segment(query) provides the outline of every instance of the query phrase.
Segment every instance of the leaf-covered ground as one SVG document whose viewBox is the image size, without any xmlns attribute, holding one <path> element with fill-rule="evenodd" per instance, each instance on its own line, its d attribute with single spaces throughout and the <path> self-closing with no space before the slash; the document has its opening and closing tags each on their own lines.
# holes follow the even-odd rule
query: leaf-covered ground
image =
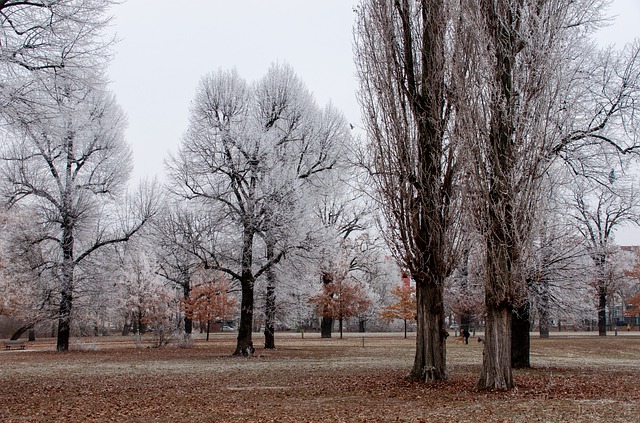
<svg viewBox="0 0 640 423">
<path fill-rule="evenodd" d="M 447 383 L 428 385 L 406 382 L 405 377 L 412 365 L 414 340 L 388 334 L 366 334 L 364 339 L 351 333 L 347 339 L 321 340 L 316 334 L 277 334 L 277 350 L 257 349 L 255 358 L 230 357 L 235 346 L 232 334 L 218 334 L 209 342 L 198 340 L 191 349 L 136 347 L 131 339 L 112 337 L 80 340 L 73 345 L 77 351 L 62 354 L 53 352 L 54 340 L 46 340 L 28 344 L 25 351 L 0 351 L 0 422 L 44 421 L 225 422 L 388 422 L 399 421 L 422 422 L 535 422 L 640 421 L 640 337 L 626 336 L 601 338 L 594 336 L 532 340 L 532 369 L 514 372 L 518 388 L 509 392 L 478 391 L 474 388 L 482 358 L 482 346 L 472 338 L 469 346 L 450 338 L 448 349 L 450 379 Z M 257 334 L 256 345 L 263 339 Z"/>
</svg>

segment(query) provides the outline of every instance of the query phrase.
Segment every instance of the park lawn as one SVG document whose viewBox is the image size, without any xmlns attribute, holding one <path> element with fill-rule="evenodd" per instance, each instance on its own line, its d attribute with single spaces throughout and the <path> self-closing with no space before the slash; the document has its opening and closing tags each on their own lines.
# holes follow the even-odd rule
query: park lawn
<svg viewBox="0 0 640 423">
<path fill-rule="evenodd" d="M 592 422 L 637 421 L 640 417 L 640 336 L 605 337 L 589 336 L 532 340 L 532 369 L 514 371 L 517 389 L 506 392 L 479 391 L 474 388 L 482 361 L 482 345 L 472 338 L 468 346 L 451 338 L 447 349 L 450 381 L 433 385 L 410 383 L 405 378 L 412 366 L 414 341 L 393 334 L 347 334 L 345 339 L 324 340 L 313 334 L 277 334 L 275 351 L 259 348 L 262 336 L 256 335 L 257 352 L 254 358 L 231 357 L 235 343 L 234 334 L 217 334 L 208 342 L 199 339 L 192 348 L 151 348 L 149 343 L 136 347 L 131 338 L 111 337 L 79 340 L 73 345 L 77 351 L 55 354 L 53 339 L 29 343 L 26 350 L 0 351 L 0 422 L 44 421 L 225 422 L 245 421 L 256 422 L 372 422 L 405 421 L 418 422 L 487 421 L 514 422 L 553 421 Z"/>
</svg>

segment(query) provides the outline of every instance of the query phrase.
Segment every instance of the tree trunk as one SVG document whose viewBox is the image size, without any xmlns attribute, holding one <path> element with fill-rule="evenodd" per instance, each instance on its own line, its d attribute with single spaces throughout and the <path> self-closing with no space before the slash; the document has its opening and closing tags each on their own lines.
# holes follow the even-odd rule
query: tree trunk
<svg viewBox="0 0 640 423">
<path fill-rule="evenodd" d="M 59 309 L 58 330 L 56 350 L 60 352 L 68 351 L 69 347 L 70 331 L 70 316 L 73 298 L 71 288 L 65 287 L 61 292 L 61 297 Z"/>
<path fill-rule="evenodd" d="M 550 323 L 549 314 L 549 290 L 548 281 L 544 280 L 541 283 L 539 300 L 537 308 L 538 313 L 539 317 L 539 330 L 540 338 L 549 338 Z"/>
<path fill-rule="evenodd" d="M 446 358 L 446 340 L 448 333 L 445 329 L 442 285 L 416 280 L 417 327 L 416 338 L 416 350 L 413 368 L 410 377 L 413 381 L 422 381 L 431 382 L 447 379 Z"/>
<path fill-rule="evenodd" d="M 253 310 L 254 302 L 253 278 L 251 274 L 246 281 L 245 277 L 241 282 L 241 291 L 242 297 L 241 302 L 240 319 L 236 349 L 233 355 L 249 356 L 253 355 L 254 349 L 252 339 Z"/>
<path fill-rule="evenodd" d="M 60 302 L 58 320 L 58 329 L 56 350 L 61 352 L 68 351 L 69 347 L 71 314 L 73 298 L 74 261 L 73 257 L 74 251 L 74 241 L 72 225 L 68 216 L 63 219 L 62 249 L 63 255 L 63 264 L 61 282 Z"/>
<path fill-rule="evenodd" d="M 530 368 L 530 319 L 529 306 L 528 302 L 516 309 L 512 316 L 511 349 L 511 367 L 515 369 Z"/>
<path fill-rule="evenodd" d="M 343 339 L 343 319 L 341 318 L 338 319 L 339 323 L 339 327 L 340 339 Z"/>
<path fill-rule="evenodd" d="M 266 296 L 265 309 L 265 327 L 264 331 L 265 339 L 265 349 L 275 349 L 275 338 L 274 334 L 275 318 L 276 305 L 275 304 L 275 286 L 273 286 L 271 281 L 268 283 Z M 267 271 L 267 277 L 269 278 L 268 274 L 272 272 Z"/>
<path fill-rule="evenodd" d="M 191 318 L 189 318 L 185 313 L 184 320 L 184 332 L 187 337 L 191 335 L 192 334 L 193 326 L 193 322 Z M 182 285 L 183 287 L 183 295 L 184 299 L 188 299 L 190 295 L 191 287 L 189 282 L 188 280 Z"/>
<path fill-rule="evenodd" d="M 323 315 L 321 322 L 321 338 L 332 338 L 332 333 L 333 323 L 334 319 L 328 316 L 328 306 L 324 306 Z M 322 283 L 326 285 L 333 281 L 333 277 L 331 273 L 327 272 L 323 272 L 322 277 Z"/>
<path fill-rule="evenodd" d="M 206 340 L 208 343 L 209 339 L 210 333 L 211 320 L 207 320 L 206 327 Z"/>
<path fill-rule="evenodd" d="M 322 317 L 321 324 L 321 338 L 331 338 L 332 336 L 333 318 L 329 317 Z"/>
<path fill-rule="evenodd" d="M 404 339 L 407 339 L 407 319 L 403 319 L 404 323 Z"/>
<path fill-rule="evenodd" d="M 483 362 L 483 366 L 480 379 L 477 384 L 478 389 L 499 389 L 506 390 L 514 387 L 511 364 L 511 328 L 513 315 L 511 306 L 505 303 L 498 305 L 488 302 L 486 305 L 486 314 L 484 346 Z"/>
<path fill-rule="evenodd" d="M 274 332 L 276 308 L 275 278 L 275 274 L 273 267 L 269 267 L 266 271 L 267 284 L 265 306 L 265 326 L 264 330 L 265 340 L 265 349 L 275 349 L 275 339 Z M 268 263 L 274 259 L 274 252 L 273 245 L 267 237 L 267 246 L 266 259 Z"/>
<path fill-rule="evenodd" d="M 598 322 L 599 336 L 607 336 L 606 317 L 606 309 L 607 295 L 606 288 L 600 284 L 598 287 Z"/>
<path fill-rule="evenodd" d="M 253 312 L 254 306 L 254 278 L 252 268 L 253 243 L 255 233 L 247 223 L 243 235 L 242 260 L 241 266 L 242 270 L 240 283 L 241 285 L 241 301 L 240 320 L 236 348 L 234 355 L 248 356 L 253 355 L 254 349 L 252 339 Z"/>
<path fill-rule="evenodd" d="M 35 325 L 35 323 L 30 323 L 28 324 L 23 326 L 19 328 L 14 332 L 10 338 L 10 340 L 18 340 L 22 334 L 28 330 L 29 330 L 31 335 L 31 330 Z"/>
</svg>

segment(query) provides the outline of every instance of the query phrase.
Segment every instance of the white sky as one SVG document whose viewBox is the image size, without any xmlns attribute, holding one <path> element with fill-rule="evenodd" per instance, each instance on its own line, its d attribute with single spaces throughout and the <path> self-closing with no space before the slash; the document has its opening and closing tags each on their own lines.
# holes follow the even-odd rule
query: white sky
<svg viewBox="0 0 640 423">
<path fill-rule="evenodd" d="M 126 134 L 134 155 L 134 184 L 139 178 L 159 176 L 162 180 L 164 164 L 169 152 L 175 152 L 187 125 L 189 106 L 200 78 L 208 72 L 236 67 L 241 75 L 250 82 L 263 76 L 273 61 L 288 62 L 322 105 L 330 100 L 353 123 L 360 124 L 360 112 L 355 95 L 357 84 L 352 56 L 352 30 L 355 0 L 302 1 L 298 0 L 191 0 L 180 2 L 165 0 L 128 0 L 112 9 L 114 31 L 120 40 L 114 49 L 115 56 L 109 69 L 112 88 L 128 116 L 129 124 Z M 602 44 L 615 44 L 618 48 L 640 36 L 640 0 L 614 0 L 609 15 L 617 15 L 613 25 L 601 31 L 598 38 Z M 640 230 L 628 229 L 617 234 L 618 244 L 640 244 Z"/>
</svg>

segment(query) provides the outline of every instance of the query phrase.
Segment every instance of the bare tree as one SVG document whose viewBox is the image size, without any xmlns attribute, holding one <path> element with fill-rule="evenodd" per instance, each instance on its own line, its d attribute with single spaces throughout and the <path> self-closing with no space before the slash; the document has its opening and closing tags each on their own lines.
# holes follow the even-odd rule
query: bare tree
<svg viewBox="0 0 640 423">
<path fill-rule="evenodd" d="M 33 82 L 34 74 L 45 74 L 50 76 L 63 69 L 68 73 L 73 72 L 78 79 L 83 79 L 85 83 L 92 83 L 91 76 L 97 67 L 101 67 L 109 56 L 110 41 L 102 39 L 102 33 L 109 21 L 105 11 L 115 2 L 111 0 L 44 0 L 38 1 L 0 0 L 0 118 L 12 122 L 14 118 L 8 112 L 19 104 L 33 102 L 32 90 L 39 88 Z"/>
<path fill-rule="evenodd" d="M 608 2 L 597 0 L 566 2 L 549 0 L 541 2 L 482 1 L 470 2 L 470 32 L 476 34 L 473 58 L 477 61 L 473 85 L 465 89 L 466 102 L 475 115 L 473 122 L 484 122 L 472 128 L 468 151 L 475 166 L 471 180 L 477 183 L 472 191 L 479 205 L 476 209 L 477 222 L 486 240 L 487 274 L 486 287 L 487 329 L 492 335 L 494 322 L 511 320 L 511 308 L 521 306 L 525 289 L 524 257 L 532 244 L 533 223 L 539 216 L 540 184 L 556 158 L 561 158 L 575 174 L 590 176 L 602 173 L 602 165 L 615 157 L 636 151 L 635 109 L 638 93 L 638 50 L 635 45 L 619 54 L 597 52 L 589 40 L 591 32 L 603 22 L 601 12 Z M 506 332 L 487 337 L 485 363 L 479 387 L 506 388 L 512 386 L 512 379 L 503 359 L 509 349 L 500 340 L 512 337 Z M 499 310 L 503 317 L 490 316 Z M 511 328 L 510 323 L 498 327 Z"/>
<path fill-rule="evenodd" d="M 457 12 L 447 0 L 423 1 L 404 0 L 392 1 L 371 0 L 362 2 L 357 11 L 355 43 L 355 57 L 360 83 L 359 97 L 363 110 L 364 122 L 370 142 L 371 155 L 369 168 L 378 194 L 380 208 L 387 230 L 387 242 L 416 282 L 417 304 L 417 334 L 415 359 L 411 377 L 415 380 L 435 381 L 447 379 L 445 342 L 448 335 L 444 325 L 443 289 L 445 281 L 455 265 L 454 253 L 458 228 L 455 213 L 459 211 L 457 183 L 457 147 L 450 135 L 450 118 L 455 109 L 451 95 L 456 89 L 452 75 L 456 66 L 457 41 L 451 25 Z"/>
<path fill-rule="evenodd" d="M 193 286 L 193 277 L 201 268 L 210 266 L 212 256 L 219 259 L 225 255 L 226 243 L 220 241 L 225 233 L 224 226 L 219 216 L 211 215 L 208 210 L 193 204 L 183 205 L 177 202 L 167 202 L 165 207 L 153 221 L 150 232 L 153 244 L 157 247 L 155 252 L 156 268 L 156 273 L 179 288 L 182 292 L 182 298 L 186 299 L 190 297 Z M 187 338 L 192 334 L 192 319 L 185 313 L 184 320 L 184 333 Z"/>
<path fill-rule="evenodd" d="M 42 250 L 38 242 L 45 234 L 42 227 L 34 224 L 36 217 L 34 213 L 15 207 L 0 214 L 0 230 L 3 235 L 0 247 L 0 290 L 3 294 L 0 303 L 0 315 L 7 316 L 19 321 L 21 325 L 14 333 L 10 339 L 18 339 L 24 332 L 33 328 L 39 323 L 51 321 L 55 316 L 55 286 L 52 282 L 51 267 L 46 259 L 46 252 Z"/>
<path fill-rule="evenodd" d="M 609 185 L 585 185 L 584 181 L 576 183 L 568 197 L 570 201 L 569 205 L 576 229 L 587 244 L 587 252 L 593 263 L 594 273 L 592 284 L 597 296 L 597 315 L 599 336 L 607 336 L 606 316 L 607 298 L 612 292 L 613 284 L 611 260 L 615 249 L 614 240 L 614 230 L 626 224 L 640 222 L 640 194 L 631 180 L 620 172 L 615 177 L 615 171 L 611 170 L 612 177 Z"/>
<path fill-rule="evenodd" d="M 4 196 L 11 203 L 23 203 L 38 214 L 39 222 L 48 230 L 39 242 L 53 245 L 54 256 L 49 259 L 55 263 L 60 283 L 60 299 L 57 349 L 64 352 L 68 349 L 71 313 L 75 286 L 74 270 L 96 250 L 113 243 L 125 241 L 140 229 L 154 212 L 154 194 L 152 189 L 136 199 L 139 204 L 127 204 L 122 213 L 122 199 L 131 164 L 129 149 L 123 138 L 124 115 L 108 91 L 79 84 L 72 74 L 68 79 L 63 70 L 49 78 L 38 78 L 39 89 L 33 92 L 34 108 L 14 109 L 13 114 L 15 120 L 12 126 L 9 141 L 2 151 L 2 177 L 5 183 Z"/>
<path fill-rule="evenodd" d="M 246 355 L 253 353 L 252 324 L 254 310 L 254 287 L 256 279 L 281 260 L 289 246 L 279 244 L 271 259 L 258 265 L 253 254 L 260 239 L 258 235 L 271 228 L 272 213 L 286 210 L 281 205 L 296 201 L 299 187 L 314 181 L 318 175 L 334 166 L 340 153 L 340 146 L 348 141 L 349 135 L 344 118 L 331 107 L 321 109 L 316 106 L 311 95 L 289 66 L 273 65 L 262 80 L 250 86 L 238 76 L 237 71 L 219 71 L 203 78 L 198 88 L 189 127 L 177 156 L 169 160 L 174 192 L 183 197 L 208 204 L 225 214 L 236 225 L 232 239 L 237 243 L 238 254 L 231 260 L 224 262 L 210 256 L 211 268 L 225 272 L 241 283 L 241 306 L 240 323 L 235 354 Z"/>
</svg>

